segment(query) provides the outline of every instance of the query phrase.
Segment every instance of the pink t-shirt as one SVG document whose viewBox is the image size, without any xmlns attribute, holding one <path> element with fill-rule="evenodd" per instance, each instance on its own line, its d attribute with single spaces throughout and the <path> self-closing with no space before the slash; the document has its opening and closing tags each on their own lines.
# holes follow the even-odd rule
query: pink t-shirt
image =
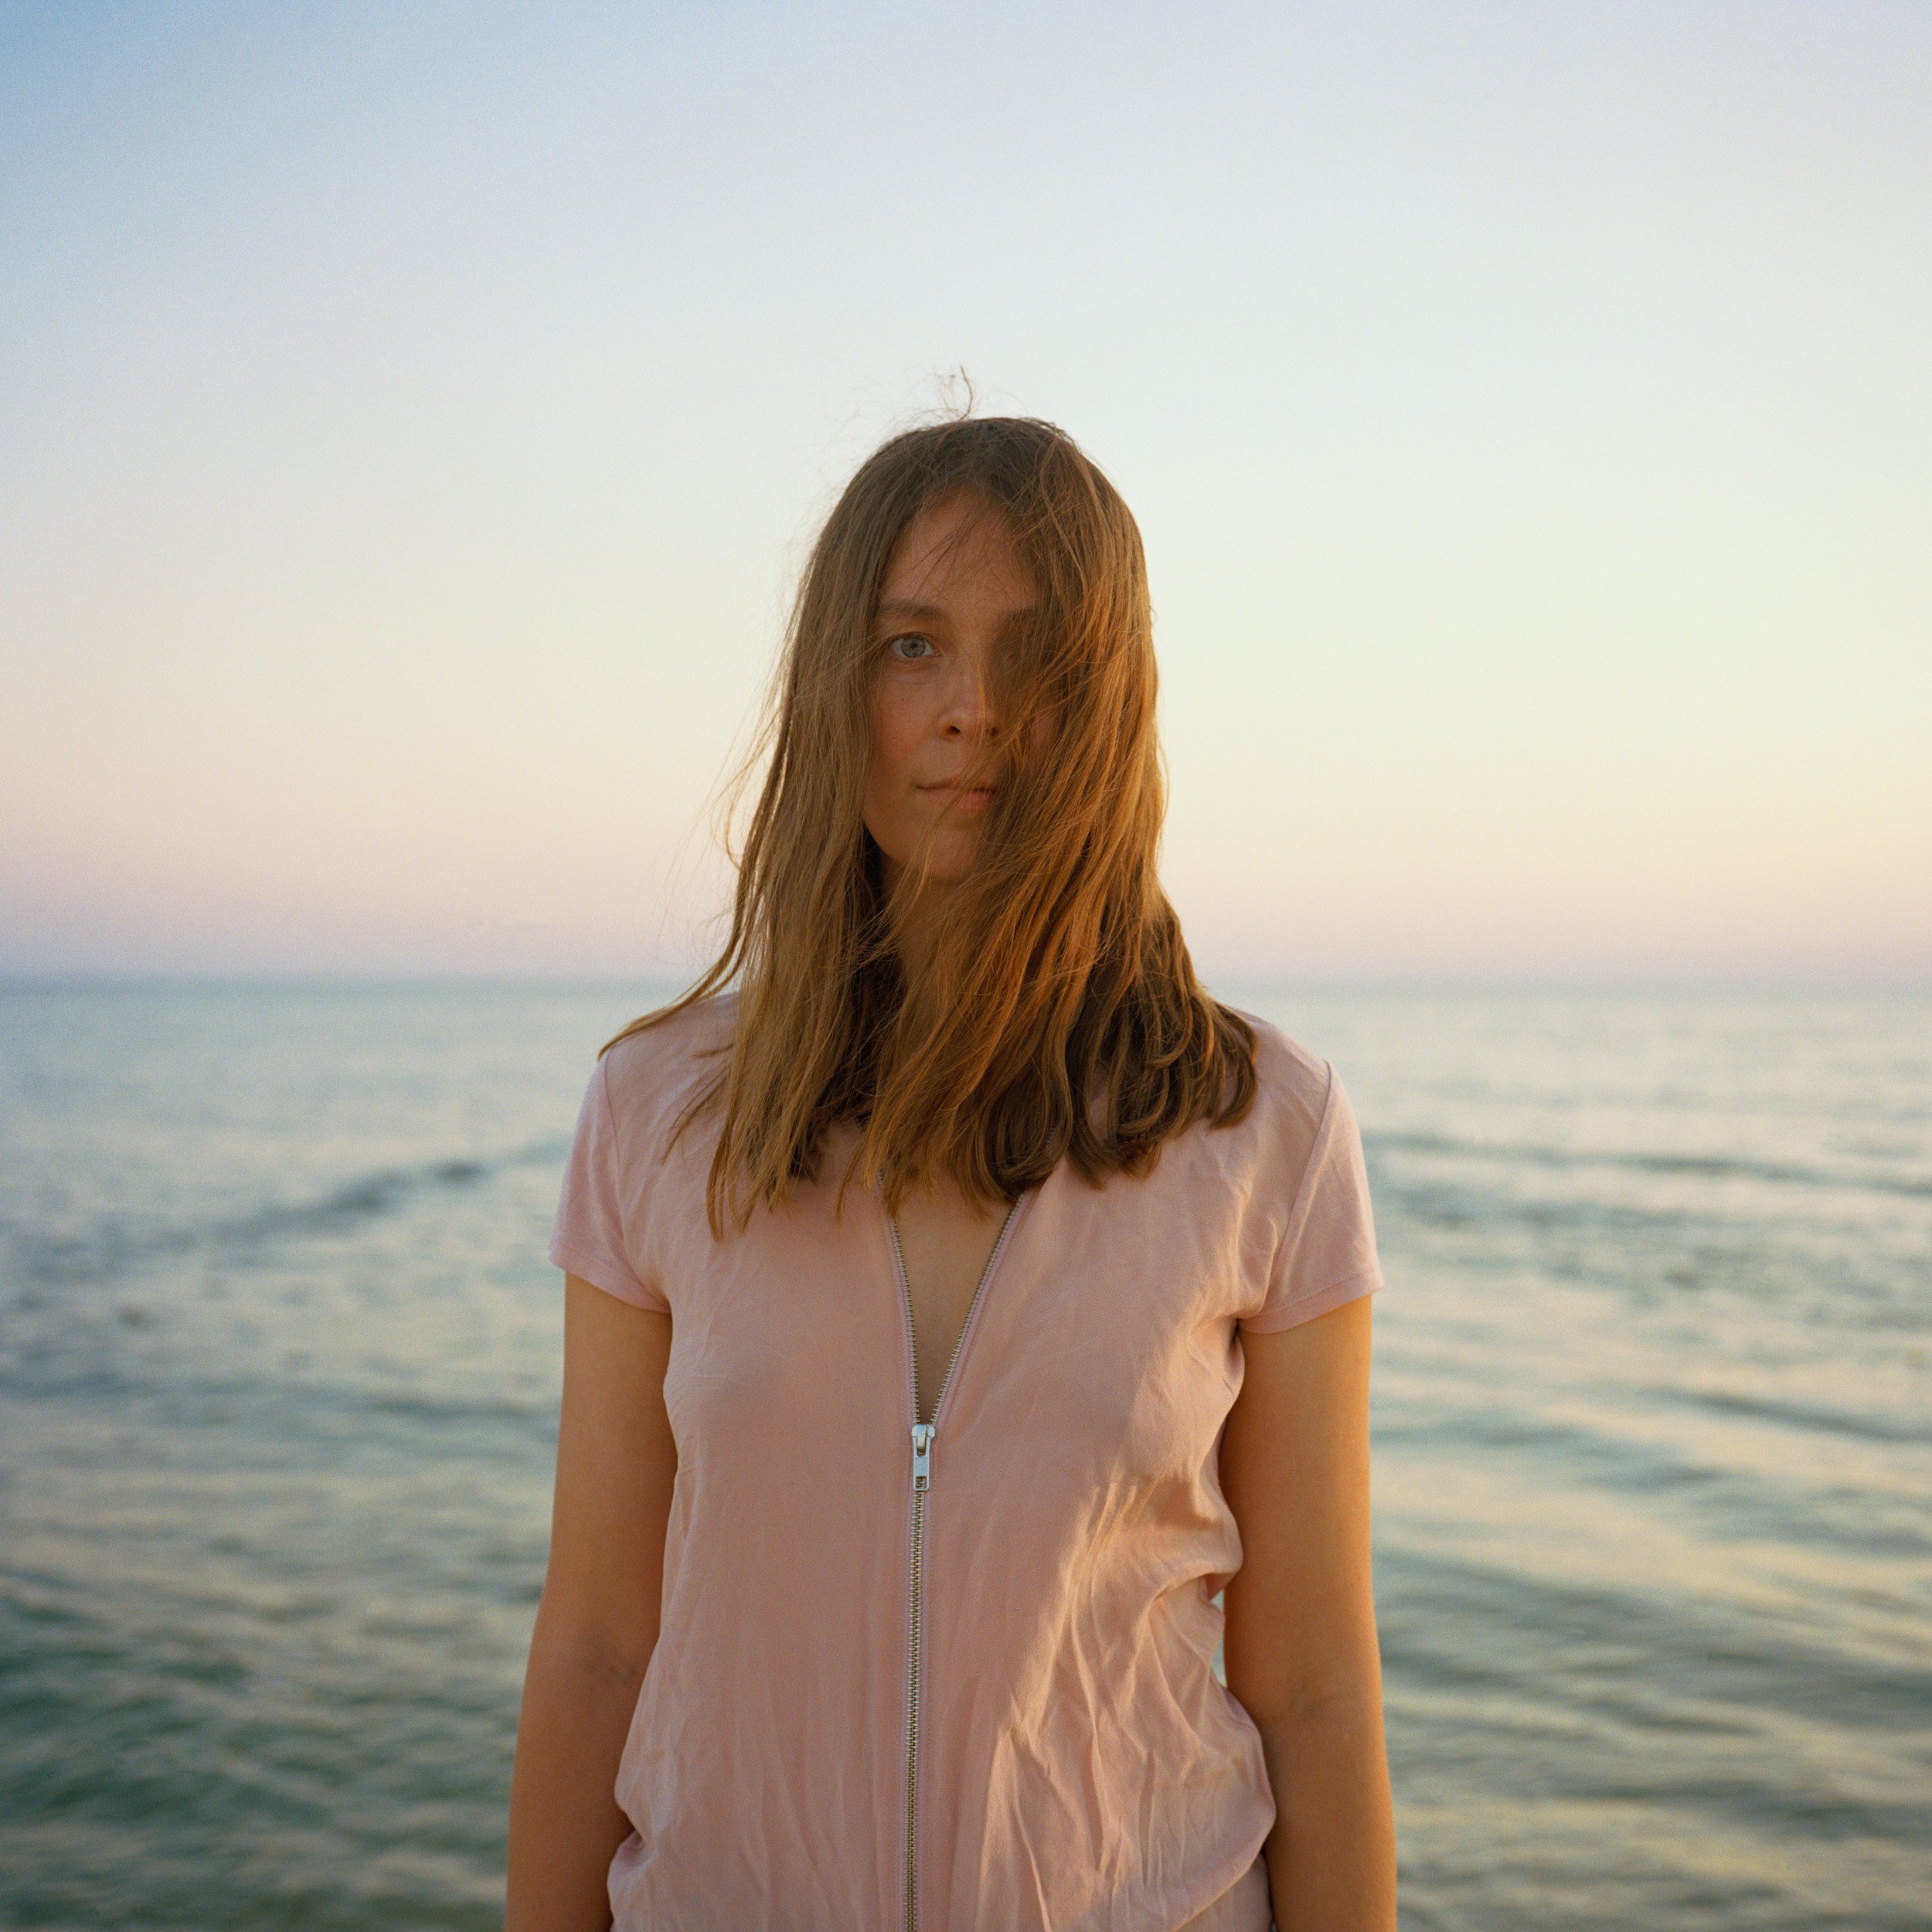
<svg viewBox="0 0 1932 1932">
<path fill-rule="evenodd" d="M 1358 1128 L 1333 1069 L 1256 1015 L 1260 1094 L 1247 1118 L 1230 1128 L 1197 1124 L 1168 1144 L 1152 1174 L 1090 1188 L 1064 1162 L 1016 1204 L 979 1289 L 923 1444 L 913 1406 L 910 1317 L 891 1227 L 876 1190 L 851 1189 L 836 1222 L 831 1202 L 849 1138 L 833 1141 L 818 1182 L 719 1243 L 706 1226 L 703 1196 L 716 1128 L 701 1121 L 666 1155 L 668 1130 L 729 1034 L 736 999 L 726 995 L 621 1043 L 600 1060 L 585 1094 L 550 1251 L 558 1266 L 674 1324 L 664 1393 L 679 1458 L 665 1550 L 662 1624 L 622 1751 L 615 1795 L 634 1826 L 609 1872 L 615 1932 L 1267 1932 L 1270 1911 L 1260 1849 L 1275 1814 L 1257 1729 L 1213 1671 L 1223 1620 L 1215 1597 L 1240 1563 L 1239 1532 L 1218 1482 L 1219 1437 L 1243 1377 L 1240 1335 L 1309 1320 L 1381 1286 Z"/>
</svg>

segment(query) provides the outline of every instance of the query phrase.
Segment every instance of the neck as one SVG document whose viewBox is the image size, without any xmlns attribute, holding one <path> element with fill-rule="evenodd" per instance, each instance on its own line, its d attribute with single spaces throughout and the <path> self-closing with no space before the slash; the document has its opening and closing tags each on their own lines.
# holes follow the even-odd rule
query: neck
<svg viewBox="0 0 1932 1932">
<path fill-rule="evenodd" d="M 907 984 L 916 984 L 923 978 L 953 896 L 947 883 L 928 879 L 916 899 L 899 914 L 893 931 L 893 944 Z M 889 896 L 896 888 L 903 869 L 893 860 L 884 857 L 883 883 Z"/>
</svg>

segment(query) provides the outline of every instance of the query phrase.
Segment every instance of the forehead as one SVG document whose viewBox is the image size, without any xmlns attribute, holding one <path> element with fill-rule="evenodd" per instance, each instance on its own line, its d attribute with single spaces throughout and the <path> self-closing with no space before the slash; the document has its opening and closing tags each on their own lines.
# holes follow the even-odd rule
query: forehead
<svg viewBox="0 0 1932 1932">
<path fill-rule="evenodd" d="M 889 558 L 880 589 L 881 607 L 899 603 L 947 608 L 966 604 L 1014 612 L 1032 606 L 1036 594 L 1032 574 L 1016 549 L 1004 514 L 980 498 L 961 495 L 945 498 L 923 509 L 901 535 Z"/>
</svg>

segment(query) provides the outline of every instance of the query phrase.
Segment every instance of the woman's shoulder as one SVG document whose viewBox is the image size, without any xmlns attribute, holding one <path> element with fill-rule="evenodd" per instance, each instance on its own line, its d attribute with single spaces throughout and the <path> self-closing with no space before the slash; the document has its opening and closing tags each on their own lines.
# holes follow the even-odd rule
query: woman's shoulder
<svg viewBox="0 0 1932 1932">
<path fill-rule="evenodd" d="M 1259 1332 L 1294 1325 L 1381 1286 L 1368 1179 L 1360 1134 L 1349 1099 L 1333 1066 L 1277 1025 L 1238 1009 L 1231 1009 L 1253 1028 L 1258 1089 L 1249 1155 L 1258 1163 L 1252 1196 L 1270 1242 L 1267 1296 L 1240 1317 L 1243 1329 Z"/>
<path fill-rule="evenodd" d="M 645 1124 L 657 1117 L 681 1112 L 686 1103 L 723 1072 L 732 1039 L 739 995 L 733 991 L 705 998 L 621 1036 L 606 1048 L 600 1057 L 602 1073 L 614 1116 L 622 1129 L 626 1121 Z"/>
<path fill-rule="evenodd" d="M 1256 1130 L 1280 1148 L 1299 1148 L 1304 1156 L 1312 1149 L 1328 1115 L 1338 1084 L 1332 1063 L 1305 1046 L 1277 1022 L 1224 1001 L 1222 1005 L 1247 1023 L 1254 1034 L 1254 1060 L 1257 1090 L 1255 1105 L 1250 1117 Z"/>
</svg>

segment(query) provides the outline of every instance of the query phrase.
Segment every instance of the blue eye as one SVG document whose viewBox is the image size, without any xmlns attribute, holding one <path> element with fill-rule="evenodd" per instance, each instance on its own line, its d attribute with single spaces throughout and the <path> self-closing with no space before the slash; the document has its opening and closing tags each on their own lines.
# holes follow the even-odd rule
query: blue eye
<svg viewBox="0 0 1932 1932">
<path fill-rule="evenodd" d="M 932 647 L 930 639 L 917 634 L 903 634 L 887 640 L 887 651 L 904 661 L 917 662 L 921 655 L 931 653 Z M 917 651 L 910 652 L 901 650 L 905 646 L 917 647 Z"/>
</svg>

